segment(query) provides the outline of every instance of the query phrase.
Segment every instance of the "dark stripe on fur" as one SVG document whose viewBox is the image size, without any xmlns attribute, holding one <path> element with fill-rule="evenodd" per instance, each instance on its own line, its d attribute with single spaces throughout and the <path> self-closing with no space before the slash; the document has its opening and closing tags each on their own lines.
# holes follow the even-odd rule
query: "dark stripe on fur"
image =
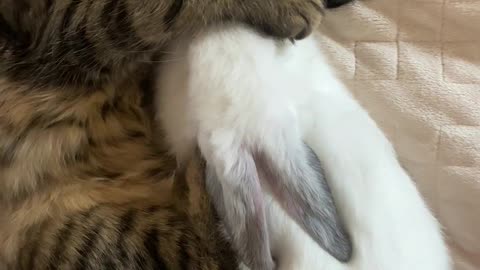
<svg viewBox="0 0 480 270">
<path fill-rule="evenodd" d="M 145 172 L 145 176 L 147 179 L 150 178 L 157 179 L 161 179 L 168 176 L 170 174 L 163 169 L 164 168 L 158 167 L 153 167 L 155 168 L 148 169 L 146 173 Z"/>
<path fill-rule="evenodd" d="M 50 256 L 49 260 L 49 264 L 47 269 L 54 269 L 60 265 L 63 262 L 66 245 L 72 236 L 72 231 L 76 223 L 74 219 L 70 218 L 64 225 L 57 234 L 57 237 L 55 241 L 54 248 Z"/>
<path fill-rule="evenodd" d="M 131 20 L 131 15 L 129 14 L 126 0 L 111 0 L 103 8 L 101 21 L 102 25 L 105 30 L 107 35 L 111 42 L 111 45 L 118 49 L 132 53 L 136 50 L 140 51 L 149 49 L 149 47 L 143 43 L 141 39 L 137 36 Z"/>
<path fill-rule="evenodd" d="M 126 243 L 124 239 L 128 237 L 130 232 L 134 230 L 134 224 L 135 220 L 138 215 L 138 211 L 134 209 L 130 209 L 121 217 L 119 223 L 118 236 L 116 245 L 116 249 L 120 253 L 118 257 L 122 258 L 122 262 L 125 264 L 128 257 L 128 247 Z"/>
<path fill-rule="evenodd" d="M 91 269 L 95 269 L 99 266 L 91 265 L 92 261 L 95 265 L 95 261 L 93 261 L 91 256 L 90 256 L 95 249 L 98 244 L 98 240 L 100 236 L 100 231 L 102 228 L 103 222 L 100 216 L 100 220 L 95 223 L 92 228 L 91 227 L 89 232 L 84 235 L 83 239 L 83 243 L 78 251 L 79 257 L 74 264 L 74 269 L 79 270 Z M 91 268 L 87 268 L 88 264 L 90 264 Z"/>
<path fill-rule="evenodd" d="M 59 127 L 77 127 L 82 129 L 86 127 L 87 123 L 84 121 L 77 118 L 71 117 L 67 117 L 69 118 L 66 118 L 54 121 L 44 121 L 46 122 L 39 127 L 45 130 Z"/>
<path fill-rule="evenodd" d="M 159 235 L 158 229 L 154 228 L 152 228 L 146 235 L 144 241 L 144 246 L 146 249 L 152 261 L 153 265 L 153 269 L 158 270 L 164 270 L 168 269 L 165 263 L 161 257 L 159 253 L 159 245 L 158 233 Z"/>
<path fill-rule="evenodd" d="M 148 256 L 144 250 L 135 250 L 133 256 L 133 260 L 132 264 L 139 269 L 150 269 L 146 267 L 149 266 L 149 262 L 150 260 L 146 257 Z"/>
<path fill-rule="evenodd" d="M 81 23 L 78 29 L 76 29 L 74 37 L 75 43 L 71 44 L 74 51 L 78 56 L 79 63 L 83 65 L 83 68 L 97 70 L 101 71 L 100 65 L 98 61 L 97 56 L 94 45 L 89 39 L 87 33 L 87 17 L 85 17 Z"/>
<path fill-rule="evenodd" d="M 39 225 L 29 229 L 26 235 L 27 239 L 21 249 L 19 254 L 20 254 L 19 258 L 29 258 L 24 260 L 19 260 L 19 266 L 14 269 L 26 269 L 24 270 L 34 269 L 35 261 L 39 252 L 41 242 L 46 231 L 46 228 L 48 228 L 49 222 L 45 221 Z"/>
<path fill-rule="evenodd" d="M 138 130 L 127 130 L 127 132 L 126 133 L 128 138 L 133 140 L 138 139 L 145 139 L 147 137 L 144 131 Z"/>
<path fill-rule="evenodd" d="M 101 110 L 100 113 L 103 120 L 105 121 L 108 115 L 115 113 L 121 102 L 121 101 L 120 97 L 117 96 L 112 99 L 113 100 L 108 100 L 104 102 L 105 103 L 101 106 Z"/>
<path fill-rule="evenodd" d="M 60 127 L 69 127 L 74 126 L 78 127 L 82 129 L 86 127 L 86 123 L 78 119 L 74 118 L 66 118 L 56 121 L 50 121 L 47 119 L 56 119 L 55 115 L 46 115 L 34 114 L 29 120 L 25 126 L 23 130 L 11 131 L 9 132 L 15 132 L 11 135 L 15 134 L 14 139 L 10 143 L 6 143 L 0 144 L 0 167 L 7 167 L 11 165 L 15 160 L 15 155 L 19 148 L 25 141 L 27 137 L 32 130 L 45 130 Z"/>
<path fill-rule="evenodd" d="M 38 46 L 38 44 L 47 33 L 46 33 L 49 28 L 48 27 L 50 23 L 51 19 L 51 15 L 52 15 L 54 10 L 55 4 L 54 0 L 46 0 L 45 3 L 45 13 L 46 15 L 41 23 L 41 25 L 39 28 L 38 34 L 37 34 L 35 42 L 36 46 Z"/>
<path fill-rule="evenodd" d="M 330 9 L 337 8 L 346 4 L 352 2 L 352 0 L 324 0 L 325 4 L 326 7 Z"/>
<path fill-rule="evenodd" d="M 100 79 L 102 73 L 109 71 L 99 63 L 94 43 L 88 38 L 87 27 L 88 23 L 89 9 L 92 3 L 92 0 L 88 1 L 84 11 L 82 14 L 83 18 L 79 24 L 73 25 L 72 21 L 77 12 L 80 2 L 79 0 L 73 0 L 66 10 L 62 23 L 61 29 L 60 42 L 58 46 L 57 55 L 58 60 L 64 68 L 69 69 L 71 73 L 69 73 L 70 79 L 73 83 L 84 83 L 88 85 L 94 85 L 96 81 Z M 86 74 L 89 76 L 79 77 L 75 74 Z"/>
<path fill-rule="evenodd" d="M 180 239 L 179 244 L 178 242 L 179 252 L 179 259 L 180 269 L 182 270 L 186 270 L 190 269 L 190 257 L 188 253 L 188 244 L 185 233 Z"/>
<path fill-rule="evenodd" d="M 65 42 L 66 38 L 65 36 L 69 34 L 69 29 L 71 25 L 73 18 L 74 17 L 80 3 L 80 0 L 71 0 L 71 1 L 64 13 L 62 21 L 60 28 L 60 40 Z M 67 49 L 69 48 L 64 48 Z"/>
<path fill-rule="evenodd" d="M 70 258 L 66 258 L 64 253 L 67 249 L 68 245 L 72 245 L 71 241 L 70 241 L 73 236 L 79 233 L 79 228 L 81 231 L 82 224 L 87 224 L 91 219 L 95 217 L 95 213 L 98 207 L 94 207 L 78 215 L 74 215 L 70 217 L 57 234 L 57 237 L 54 245 L 53 246 L 53 251 L 49 257 L 50 265 L 46 268 L 52 270 L 56 269 L 66 260 Z"/>
<path fill-rule="evenodd" d="M 134 30 L 132 26 L 132 23 L 130 19 L 130 14 L 128 13 L 126 0 L 116 0 L 119 2 L 117 8 L 117 13 L 115 17 L 115 26 L 114 31 L 110 32 L 111 37 L 115 36 L 113 40 L 117 41 L 116 46 L 126 49 L 133 47 L 136 47 L 135 44 L 138 44 L 140 40 L 136 35 Z"/>
<path fill-rule="evenodd" d="M 184 0 L 175 0 L 170 7 L 167 12 L 163 20 L 166 26 L 166 30 L 169 30 L 172 26 L 174 24 L 175 20 L 182 9 L 184 4 Z"/>
<path fill-rule="evenodd" d="M 119 1 L 117 0 L 106 0 L 106 2 L 103 8 L 100 20 L 102 27 L 108 30 L 109 28 L 110 30 L 110 25 L 112 17 L 112 14 L 115 14 L 116 10 L 116 7 Z"/>
<path fill-rule="evenodd" d="M 17 150 L 18 142 L 19 142 L 16 138 L 13 142 L 6 144 L 5 142 L 0 149 L 0 168 L 4 168 L 8 167 L 14 162 L 15 156 Z"/>
<path fill-rule="evenodd" d="M 17 38 L 17 33 L 9 24 L 5 19 L 4 17 L 0 15 L 0 36 L 6 40 L 16 40 Z"/>
<path fill-rule="evenodd" d="M 113 260 L 114 258 L 114 256 L 113 255 L 111 256 L 106 256 L 104 260 L 103 261 L 102 265 L 102 269 L 111 270 L 118 269 Z M 115 251 L 112 251 L 113 254 Z"/>
</svg>

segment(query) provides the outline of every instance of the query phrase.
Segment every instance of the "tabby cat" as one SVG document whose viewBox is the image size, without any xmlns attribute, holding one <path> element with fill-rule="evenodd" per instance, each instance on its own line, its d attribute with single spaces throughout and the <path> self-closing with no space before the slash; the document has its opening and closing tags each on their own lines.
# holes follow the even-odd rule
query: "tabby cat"
<svg viewBox="0 0 480 270">
<path fill-rule="evenodd" d="M 176 166 L 174 159 L 166 154 L 162 147 L 153 143 L 151 122 L 142 106 L 141 80 L 144 64 L 148 66 L 160 47 L 180 33 L 194 32 L 207 25 L 232 21 L 245 23 L 266 34 L 281 38 L 304 38 L 319 20 L 322 6 L 319 0 L 22 0 L 0 0 L 0 269 L 220 269 L 236 269 L 235 257 L 221 233 L 215 214 L 198 186 L 190 184 L 203 181 L 203 168 L 197 160 L 190 168 L 177 171 L 177 177 L 191 183 L 173 191 L 171 176 Z M 187 189 L 197 189 L 190 194 Z"/>
</svg>

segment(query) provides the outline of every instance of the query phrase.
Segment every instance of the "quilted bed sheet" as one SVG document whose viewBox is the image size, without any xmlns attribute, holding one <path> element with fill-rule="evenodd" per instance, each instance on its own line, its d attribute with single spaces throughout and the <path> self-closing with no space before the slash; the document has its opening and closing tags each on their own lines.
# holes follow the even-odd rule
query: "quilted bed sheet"
<svg viewBox="0 0 480 270">
<path fill-rule="evenodd" d="M 480 0 L 358 0 L 352 5 L 346 6 L 327 14 L 318 36 L 320 46 L 327 48 L 331 60 L 340 75 L 356 96 L 386 133 L 395 146 L 402 164 L 410 174 L 444 228 L 455 263 L 455 270 L 480 270 Z"/>
</svg>

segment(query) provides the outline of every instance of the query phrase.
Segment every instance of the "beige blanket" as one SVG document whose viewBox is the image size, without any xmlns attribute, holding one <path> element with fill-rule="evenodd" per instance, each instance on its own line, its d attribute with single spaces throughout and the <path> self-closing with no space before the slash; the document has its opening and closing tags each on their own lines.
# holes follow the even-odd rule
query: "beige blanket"
<svg viewBox="0 0 480 270">
<path fill-rule="evenodd" d="M 420 190 L 443 225 L 454 257 L 456 270 L 480 270 L 480 0 L 359 0 L 359 2 L 327 14 L 319 42 L 331 52 L 331 60 L 359 100 L 381 126 L 395 145 L 402 163 L 417 183 Z"/>
</svg>

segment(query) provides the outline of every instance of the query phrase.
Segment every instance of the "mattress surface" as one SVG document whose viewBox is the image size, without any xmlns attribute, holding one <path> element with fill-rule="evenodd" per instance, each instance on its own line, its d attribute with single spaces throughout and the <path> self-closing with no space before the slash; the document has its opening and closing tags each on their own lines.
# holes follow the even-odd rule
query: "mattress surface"
<svg viewBox="0 0 480 270">
<path fill-rule="evenodd" d="M 328 13 L 318 35 L 318 43 L 327 49 L 329 57 L 341 77 L 362 104 L 386 133 L 395 146 L 402 164 L 410 174 L 444 228 L 455 262 L 455 270 L 480 270 L 480 0 L 364 0 Z"/>
</svg>

